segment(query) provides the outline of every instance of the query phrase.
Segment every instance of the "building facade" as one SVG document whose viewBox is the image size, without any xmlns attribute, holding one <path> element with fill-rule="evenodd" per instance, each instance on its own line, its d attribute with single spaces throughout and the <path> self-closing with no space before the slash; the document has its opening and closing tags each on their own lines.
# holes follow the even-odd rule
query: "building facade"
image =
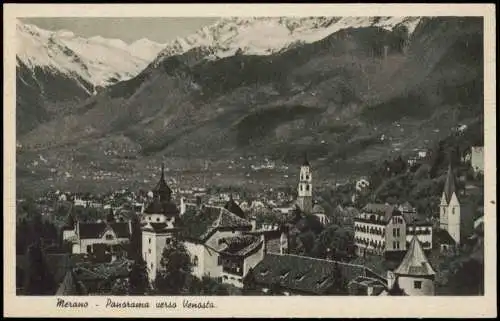
<svg viewBox="0 0 500 321">
<path fill-rule="evenodd" d="M 368 203 L 354 219 L 355 243 L 356 253 L 359 257 L 366 253 L 381 255 L 391 252 L 399 252 L 406 251 L 412 236 L 415 235 L 425 244 L 425 249 L 428 250 L 432 248 L 432 225 L 429 221 L 419 218 L 413 211 L 406 208 L 385 204 L 380 204 Z"/>
<path fill-rule="evenodd" d="M 312 194 L 312 174 L 311 167 L 306 156 L 304 162 L 300 169 L 299 181 L 298 186 L 298 191 L 297 204 L 302 211 L 306 214 L 311 214 L 312 210 L 313 203 Z"/>
<path fill-rule="evenodd" d="M 475 146 L 471 147 L 471 165 L 475 173 L 479 173 L 484 174 L 484 147 L 482 146 Z"/>
</svg>

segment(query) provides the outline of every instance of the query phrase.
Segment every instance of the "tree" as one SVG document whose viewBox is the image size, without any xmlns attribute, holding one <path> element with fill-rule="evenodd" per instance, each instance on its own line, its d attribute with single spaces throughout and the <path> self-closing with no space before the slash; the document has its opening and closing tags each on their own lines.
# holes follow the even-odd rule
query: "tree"
<svg viewBox="0 0 500 321">
<path fill-rule="evenodd" d="M 160 263 L 160 268 L 157 273 L 157 277 L 155 280 L 155 289 L 161 294 L 180 294 L 185 287 L 189 276 L 192 270 L 192 265 L 189 254 L 183 244 L 174 237 L 169 244 L 167 244 L 163 251 Z"/>
<path fill-rule="evenodd" d="M 322 258 L 332 259 L 340 261 L 348 261 L 354 254 L 354 236 L 352 231 L 336 225 L 331 225 L 320 234 L 316 240 L 314 247 L 313 254 L 315 257 Z"/>
<path fill-rule="evenodd" d="M 27 255 L 27 260 L 25 284 L 25 293 L 28 295 L 51 295 L 55 293 L 55 287 L 56 287 L 53 276 L 48 267 L 45 256 L 42 250 L 41 244 L 39 241 L 34 243 L 28 248 Z"/>
<path fill-rule="evenodd" d="M 143 257 L 138 257 L 132 266 L 131 270 L 129 274 L 129 290 L 128 290 L 131 295 L 142 295 L 146 294 L 149 289 L 149 283 L 146 262 L 141 258 Z"/>
<path fill-rule="evenodd" d="M 142 247 L 142 233 L 139 219 L 138 219 L 137 215 L 134 215 L 131 222 L 132 231 L 131 236 L 129 247 L 129 256 L 132 260 L 136 260 L 142 259 L 141 249 Z"/>
</svg>

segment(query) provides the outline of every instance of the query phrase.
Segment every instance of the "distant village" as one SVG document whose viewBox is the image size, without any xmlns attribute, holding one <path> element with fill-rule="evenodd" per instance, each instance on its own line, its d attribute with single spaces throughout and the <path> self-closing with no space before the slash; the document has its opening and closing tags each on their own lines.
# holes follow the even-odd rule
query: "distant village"
<svg viewBox="0 0 500 321">
<path fill-rule="evenodd" d="M 397 200 L 392 204 L 367 201 L 362 207 L 338 205 L 335 209 L 326 209 L 314 188 L 314 167 L 305 156 L 302 165 L 298 168 L 296 194 L 278 190 L 270 190 L 249 198 L 238 191 L 212 191 L 205 186 L 182 188 L 170 184 L 162 165 L 158 183 L 149 191 L 133 192 L 126 189 L 98 196 L 89 194 L 54 191 L 36 201 L 41 220 L 55 221 L 56 211 L 52 203 L 67 204 L 57 226 L 57 236 L 50 244 L 42 239 L 37 246 L 26 244 L 27 251 L 18 251 L 16 263 L 17 290 L 19 295 L 40 295 L 40 286 L 32 285 L 49 274 L 54 286 L 43 293 L 54 295 L 143 295 L 188 293 L 194 295 L 355 295 L 378 296 L 404 295 L 413 296 L 454 295 L 441 289 L 444 275 L 441 266 L 465 252 L 476 254 L 473 249 L 482 246 L 483 208 L 472 207 L 463 202 L 464 192 L 458 188 L 460 180 L 450 160 L 447 168 L 443 190 L 439 192 L 440 203 L 433 211 L 436 216 L 422 215 L 411 202 Z M 468 163 L 477 175 L 484 174 L 483 147 L 472 147 L 471 152 L 461 158 L 461 162 Z M 405 161 L 410 168 L 427 158 L 426 152 L 420 152 Z M 356 191 L 361 191 L 371 184 L 368 178 L 359 178 L 354 185 Z M 360 194 L 354 191 L 352 199 L 354 205 Z M 19 207 L 25 200 L 18 200 Z"/>
</svg>

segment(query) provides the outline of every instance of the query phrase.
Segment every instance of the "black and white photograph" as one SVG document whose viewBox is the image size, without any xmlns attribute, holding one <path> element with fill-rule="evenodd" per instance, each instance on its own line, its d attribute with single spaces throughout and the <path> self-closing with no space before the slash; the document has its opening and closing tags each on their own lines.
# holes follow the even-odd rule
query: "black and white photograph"
<svg viewBox="0 0 500 321">
<path fill-rule="evenodd" d="M 300 296 L 456 296 L 480 297 L 485 295 L 485 216 L 495 216 L 495 212 L 485 213 L 485 149 L 496 149 L 485 144 L 485 24 L 482 16 L 249 16 L 120 17 L 100 16 L 64 17 L 56 14 L 50 17 L 15 17 L 15 200 L 15 289 L 15 296 L 56 296 L 60 306 L 73 306 L 70 297 L 103 296 L 119 307 L 127 297 Z"/>
</svg>

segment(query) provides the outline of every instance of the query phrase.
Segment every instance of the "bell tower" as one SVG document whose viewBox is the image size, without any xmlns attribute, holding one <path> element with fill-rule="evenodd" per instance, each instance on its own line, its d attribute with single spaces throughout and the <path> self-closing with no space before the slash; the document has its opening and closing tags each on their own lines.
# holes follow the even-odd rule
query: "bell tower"
<svg viewBox="0 0 500 321">
<path fill-rule="evenodd" d="M 312 176 L 311 167 L 309 163 L 306 154 L 303 163 L 300 169 L 300 173 L 298 187 L 298 193 L 297 204 L 302 211 L 306 214 L 311 214 L 312 210 Z"/>
</svg>

